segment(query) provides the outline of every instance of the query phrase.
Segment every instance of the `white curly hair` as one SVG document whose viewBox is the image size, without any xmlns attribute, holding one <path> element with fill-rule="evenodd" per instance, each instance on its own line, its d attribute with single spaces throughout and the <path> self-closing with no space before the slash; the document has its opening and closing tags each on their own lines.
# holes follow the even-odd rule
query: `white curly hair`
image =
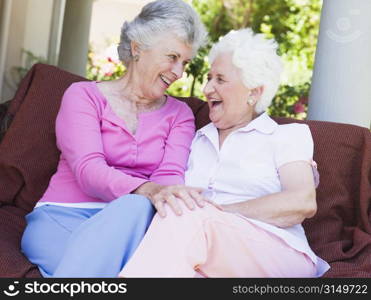
<svg viewBox="0 0 371 300">
<path fill-rule="evenodd" d="M 218 55 L 227 52 L 232 52 L 232 61 L 234 65 L 241 70 L 242 80 L 245 86 L 249 89 L 253 89 L 262 86 L 263 90 L 261 97 L 254 108 L 257 113 L 265 111 L 271 103 L 278 89 L 280 82 L 280 76 L 283 70 L 283 64 L 280 57 L 277 53 L 277 43 L 272 39 L 266 39 L 263 34 L 256 34 L 249 28 L 237 30 L 233 30 L 224 36 L 220 38 L 218 42 L 214 44 L 209 54 L 209 61 L 211 65 Z"/>
</svg>

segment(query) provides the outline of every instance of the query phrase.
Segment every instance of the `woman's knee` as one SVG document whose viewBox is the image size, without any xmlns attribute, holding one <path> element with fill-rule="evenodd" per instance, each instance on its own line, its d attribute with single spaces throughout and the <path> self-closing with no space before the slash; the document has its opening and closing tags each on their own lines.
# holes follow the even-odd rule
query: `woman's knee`
<svg viewBox="0 0 371 300">
<path fill-rule="evenodd" d="M 22 236 L 21 243 L 21 249 L 24 254 L 28 257 L 38 253 L 42 250 L 43 238 L 47 236 L 48 230 L 51 226 L 51 220 L 44 213 L 41 208 L 36 209 L 26 216 L 27 224 Z"/>
<path fill-rule="evenodd" d="M 180 205 L 181 209 L 181 215 L 176 214 L 170 205 L 166 204 L 165 203 L 166 217 L 161 217 L 157 214 L 159 220 L 157 221 L 165 227 L 170 226 L 177 226 L 175 227 L 183 226 L 187 226 L 190 224 L 198 224 L 203 222 L 206 216 L 200 207 L 196 207 L 192 210 L 183 204 Z"/>
<path fill-rule="evenodd" d="M 135 214 L 154 214 L 154 208 L 150 200 L 147 198 L 143 196 L 134 194 L 128 194 L 130 195 L 125 195 L 118 198 L 111 202 L 109 206 L 114 210 L 123 211 L 129 212 Z"/>
<path fill-rule="evenodd" d="M 27 216 L 27 225 L 22 236 L 21 243 L 21 250 L 28 259 L 33 263 L 37 265 L 47 273 L 52 274 L 63 254 L 64 249 L 70 234 L 66 229 L 54 220 L 50 218 L 50 216 L 41 209 L 37 209 Z"/>
</svg>

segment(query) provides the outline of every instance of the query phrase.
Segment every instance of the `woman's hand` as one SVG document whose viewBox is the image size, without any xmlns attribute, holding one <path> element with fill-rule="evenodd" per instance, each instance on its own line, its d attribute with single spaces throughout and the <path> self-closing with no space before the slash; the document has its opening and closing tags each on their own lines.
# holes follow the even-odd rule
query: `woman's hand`
<svg viewBox="0 0 371 300">
<path fill-rule="evenodd" d="M 168 204 L 174 212 L 178 215 L 182 215 L 182 210 L 180 206 L 178 200 L 183 201 L 190 210 L 194 209 L 196 205 L 202 208 L 205 204 L 209 200 L 202 195 L 203 189 L 194 187 L 189 187 L 182 185 L 177 185 L 165 186 L 159 185 L 153 182 L 146 182 L 137 188 L 133 193 L 140 194 L 148 198 L 152 203 L 161 217 L 165 217 L 166 213 L 165 204 Z"/>
</svg>

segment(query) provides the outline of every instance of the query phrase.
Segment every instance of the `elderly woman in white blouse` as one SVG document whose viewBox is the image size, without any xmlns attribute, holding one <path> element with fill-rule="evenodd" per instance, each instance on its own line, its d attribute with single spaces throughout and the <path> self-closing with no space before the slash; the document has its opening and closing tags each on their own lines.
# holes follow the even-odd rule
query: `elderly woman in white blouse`
<svg viewBox="0 0 371 300">
<path fill-rule="evenodd" d="M 279 126 L 265 111 L 270 104 L 278 88 L 282 64 L 276 52 L 276 43 L 248 29 L 231 32 L 214 45 L 210 53 L 211 68 L 204 91 L 210 108 L 209 116 L 212 122 L 199 130 L 193 141 L 186 174 L 186 185 L 203 188 L 206 200 L 202 208 L 191 201 L 173 199 L 163 204 L 168 213 L 157 214 L 140 246 L 119 275 L 123 277 L 318 277 L 326 272 L 330 266 L 311 250 L 301 223 L 316 214 L 316 177 L 312 167 L 313 141 L 308 125 L 295 123 Z"/>
</svg>

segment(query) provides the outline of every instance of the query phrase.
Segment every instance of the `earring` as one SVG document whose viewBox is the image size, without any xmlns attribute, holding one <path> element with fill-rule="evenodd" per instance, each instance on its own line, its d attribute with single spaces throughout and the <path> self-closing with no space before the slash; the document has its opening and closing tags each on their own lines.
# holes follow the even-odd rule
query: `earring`
<svg viewBox="0 0 371 300">
<path fill-rule="evenodd" d="M 139 55 L 134 55 L 133 59 L 134 57 L 134 61 L 136 61 L 136 63 L 139 59 Z"/>
<path fill-rule="evenodd" d="M 249 97 L 247 100 L 247 103 L 252 106 L 254 104 L 254 100 L 253 99 Z"/>
</svg>

